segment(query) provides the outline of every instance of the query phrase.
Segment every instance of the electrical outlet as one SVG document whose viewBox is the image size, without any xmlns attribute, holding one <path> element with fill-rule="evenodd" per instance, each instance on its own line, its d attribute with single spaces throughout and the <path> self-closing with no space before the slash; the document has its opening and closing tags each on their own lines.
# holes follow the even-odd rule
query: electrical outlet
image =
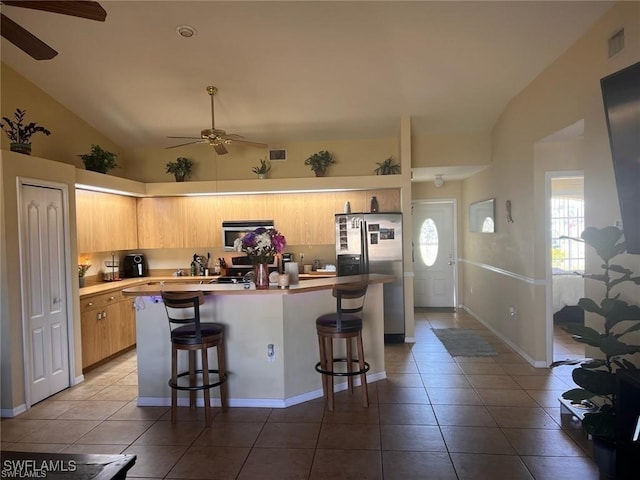
<svg viewBox="0 0 640 480">
<path fill-rule="evenodd" d="M 270 362 L 274 362 L 276 358 L 275 348 L 274 344 L 268 344 L 267 347 L 267 360 Z"/>
</svg>

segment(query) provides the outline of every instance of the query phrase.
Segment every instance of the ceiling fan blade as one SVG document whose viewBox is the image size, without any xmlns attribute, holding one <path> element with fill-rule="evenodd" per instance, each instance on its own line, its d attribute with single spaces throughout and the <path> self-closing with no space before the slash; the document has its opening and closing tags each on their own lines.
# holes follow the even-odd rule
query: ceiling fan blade
<svg viewBox="0 0 640 480">
<path fill-rule="evenodd" d="M 54 13 L 78 17 L 91 20 L 104 22 L 106 18 L 106 12 L 98 2 L 92 1 L 7 1 L 3 0 L 2 4 L 10 6 L 28 8 Z"/>
<path fill-rule="evenodd" d="M 237 141 L 243 140 L 246 137 L 236 134 L 225 134 L 223 135 L 222 135 L 225 139 Z"/>
<path fill-rule="evenodd" d="M 201 140 L 199 141 L 193 141 L 176 145 L 165 147 L 165 149 L 171 149 L 175 148 L 189 145 L 202 143 L 206 143 L 206 142 Z"/>
<path fill-rule="evenodd" d="M 174 139 L 186 139 L 201 140 L 202 138 L 202 137 L 184 136 L 167 136 L 167 138 Z"/>
<path fill-rule="evenodd" d="M 220 143 L 218 144 L 214 144 L 214 149 L 218 155 L 224 155 L 228 153 L 228 151 L 225 146 L 224 144 Z"/>
<path fill-rule="evenodd" d="M 241 143 L 246 145 L 255 147 L 260 148 L 267 148 L 268 146 L 267 144 L 238 139 L 234 139 L 232 143 Z"/>
<path fill-rule="evenodd" d="M 46 60 L 54 58 L 59 53 L 3 14 L 0 14 L 0 34 L 6 39 L 22 50 L 36 60 Z"/>
</svg>

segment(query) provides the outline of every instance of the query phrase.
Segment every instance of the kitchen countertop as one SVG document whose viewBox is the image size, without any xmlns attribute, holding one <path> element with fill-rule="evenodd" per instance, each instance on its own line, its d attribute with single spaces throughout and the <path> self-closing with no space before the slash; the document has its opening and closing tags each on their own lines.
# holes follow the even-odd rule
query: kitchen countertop
<svg viewBox="0 0 640 480">
<path fill-rule="evenodd" d="M 335 285 L 360 281 L 367 281 L 371 283 L 385 283 L 394 281 L 394 277 L 390 275 L 370 274 L 336 277 L 317 278 L 302 281 L 285 289 L 279 288 L 276 284 L 272 284 L 269 289 L 262 290 L 250 289 L 245 289 L 243 284 L 230 284 L 177 282 L 171 287 L 171 291 L 202 291 L 207 295 L 236 295 L 241 294 L 278 295 L 284 295 L 304 293 L 314 291 L 332 289 Z M 124 288 L 122 293 L 126 296 L 159 296 L 168 283 L 161 281 L 150 282 L 146 281 Z M 191 277 L 196 279 L 201 277 Z"/>
<path fill-rule="evenodd" d="M 191 284 L 201 286 L 205 285 L 209 282 L 218 278 L 218 276 L 152 276 L 122 279 L 117 281 L 109 282 L 99 282 L 79 289 L 79 294 L 80 298 L 87 296 L 117 291 L 136 286 L 146 285 L 153 283 L 157 284 L 161 282 L 170 283 Z M 305 274 L 301 273 L 299 276 L 300 280 L 308 281 L 314 279 L 331 278 L 335 278 L 335 274 L 327 273 L 317 273 Z M 236 284 L 231 286 L 237 287 Z"/>
</svg>

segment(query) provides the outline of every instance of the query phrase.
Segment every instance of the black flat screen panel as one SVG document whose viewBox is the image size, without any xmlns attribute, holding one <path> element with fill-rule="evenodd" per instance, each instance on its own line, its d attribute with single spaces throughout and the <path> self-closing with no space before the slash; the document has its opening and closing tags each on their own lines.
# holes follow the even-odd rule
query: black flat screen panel
<svg viewBox="0 0 640 480">
<path fill-rule="evenodd" d="M 640 62 L 611 75 L 601 79 L 601 86 L 617 188 L 627 249 L 628 253 L 640 254 Z"/>
</svg>

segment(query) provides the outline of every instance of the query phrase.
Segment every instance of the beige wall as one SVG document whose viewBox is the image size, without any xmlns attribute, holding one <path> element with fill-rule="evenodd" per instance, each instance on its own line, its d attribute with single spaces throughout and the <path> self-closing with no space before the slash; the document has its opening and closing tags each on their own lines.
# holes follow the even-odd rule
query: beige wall
<svg viewBox="0 0 640 480">
<path fill-rule="evenodd" d="M 472 166 L 489 164 L 491 160 L 491 137 L 490 132 L 476 132 L 474 133 L 464 133 L 418 136 L 412 137 L 412 149 L 413 153 L 412 162 L 412 167 Z"/>
<path fill-rule="evenodd" d="M 85 121 L 48 95 L 42 89 L 30 82 L 4 63 L 0 63 L 0 110 L 2 115 L 12 119 L 16 108 L 26 110 L 26 119 L 50 130 L 52 135 L 35 134 L 32 138 L 32 155 L 73 165 L 84 169 L 82 162 L 78 155 L 89 152 L 92 144 L 98 144 L 110 151 L 122 154 L 122 148 L 99 132 Z M 9 150 L 9 140 L 3 131 L 0 137 L 0 147 L 4 150 Z M 111 173 L 122 176 L 122 169 L 117 168 Z M 119 163 L 123 163 L 125 159 L 119 158 Z"/>
<path fill-rule="evenodd" d="M 267 158 L 267 150 L 234 144 L 228 147 L 229 153 L 219 157 L 212 148 L 205 144 L 196 144 L 175 149 L 156 148 L 131 150 L 126 152 L 127 163 L 124 176 L 138 181 L 149 182 L 163 182 L 172 181 L 173 177 L 165 172 L 165 164 L 181 156 L 189 158 L 194 161 L 194 170 L 191 180 L 195 181 L 218 180 L 235 180 L 256 178 L 250 169 L 259 164 L 260 159 Z M 313 177 L 314 173 L 303 163 L 310 155 L 321 150 L 328 150 L 337 162 L 328 168 L 327 175 L 331 177 L 365 175 L 372 175 L 377 163 L 391 156 L 399 163 L 399 149 L 397 136 L 378 139 L 331 140 L 320 142 L 299 142 L 277 146 L 287 150 L 287 160 L 271 162 L 272 168 L 267 178 L 296 178 Z"/>
<path fill-rule="evenodd" d="M 492 159 L 490 167 L 464 182 L 462 212 L 466 214 L 469 203 L 488 197 L 497 198 L 497 230 L 495 234 L 465 234 L 463 254 L 464 273 L 463 300 L 466 307 L 532 360 L 545 364 L 545 304 L 544 173 L 546 169 L 559 170 L 583 167 L 585 178 L 586 224 L 600 227 L 610 225 L 620 217 L 599 83 L 601 78 L 640 60 L 640 4 L 636 2 L 622 2 L 617 4 L 583 37 L 509 103 L 492 132 Z M 580 120 L 585 122 L 584 143 L 566 165 L 546 165 L 533 160 L 536 142 Z M 611 60 L 606 58 L 606 38 L 622 26 L 626 29 L 626 49 Z M 507 224 L 505 220 L 505 200 L 512 201 L 514 224 Z M 640 257 L 628 258 L 629 267 L 639 271 Z M 511 304 L 519 311 L 516 320 L 506 315 Z M 588 268 L 598 265 L 592 254 L 588 260 Z M 488 290 L 483 287 L 490 284 L 494 286 Z"/>
</svg>

